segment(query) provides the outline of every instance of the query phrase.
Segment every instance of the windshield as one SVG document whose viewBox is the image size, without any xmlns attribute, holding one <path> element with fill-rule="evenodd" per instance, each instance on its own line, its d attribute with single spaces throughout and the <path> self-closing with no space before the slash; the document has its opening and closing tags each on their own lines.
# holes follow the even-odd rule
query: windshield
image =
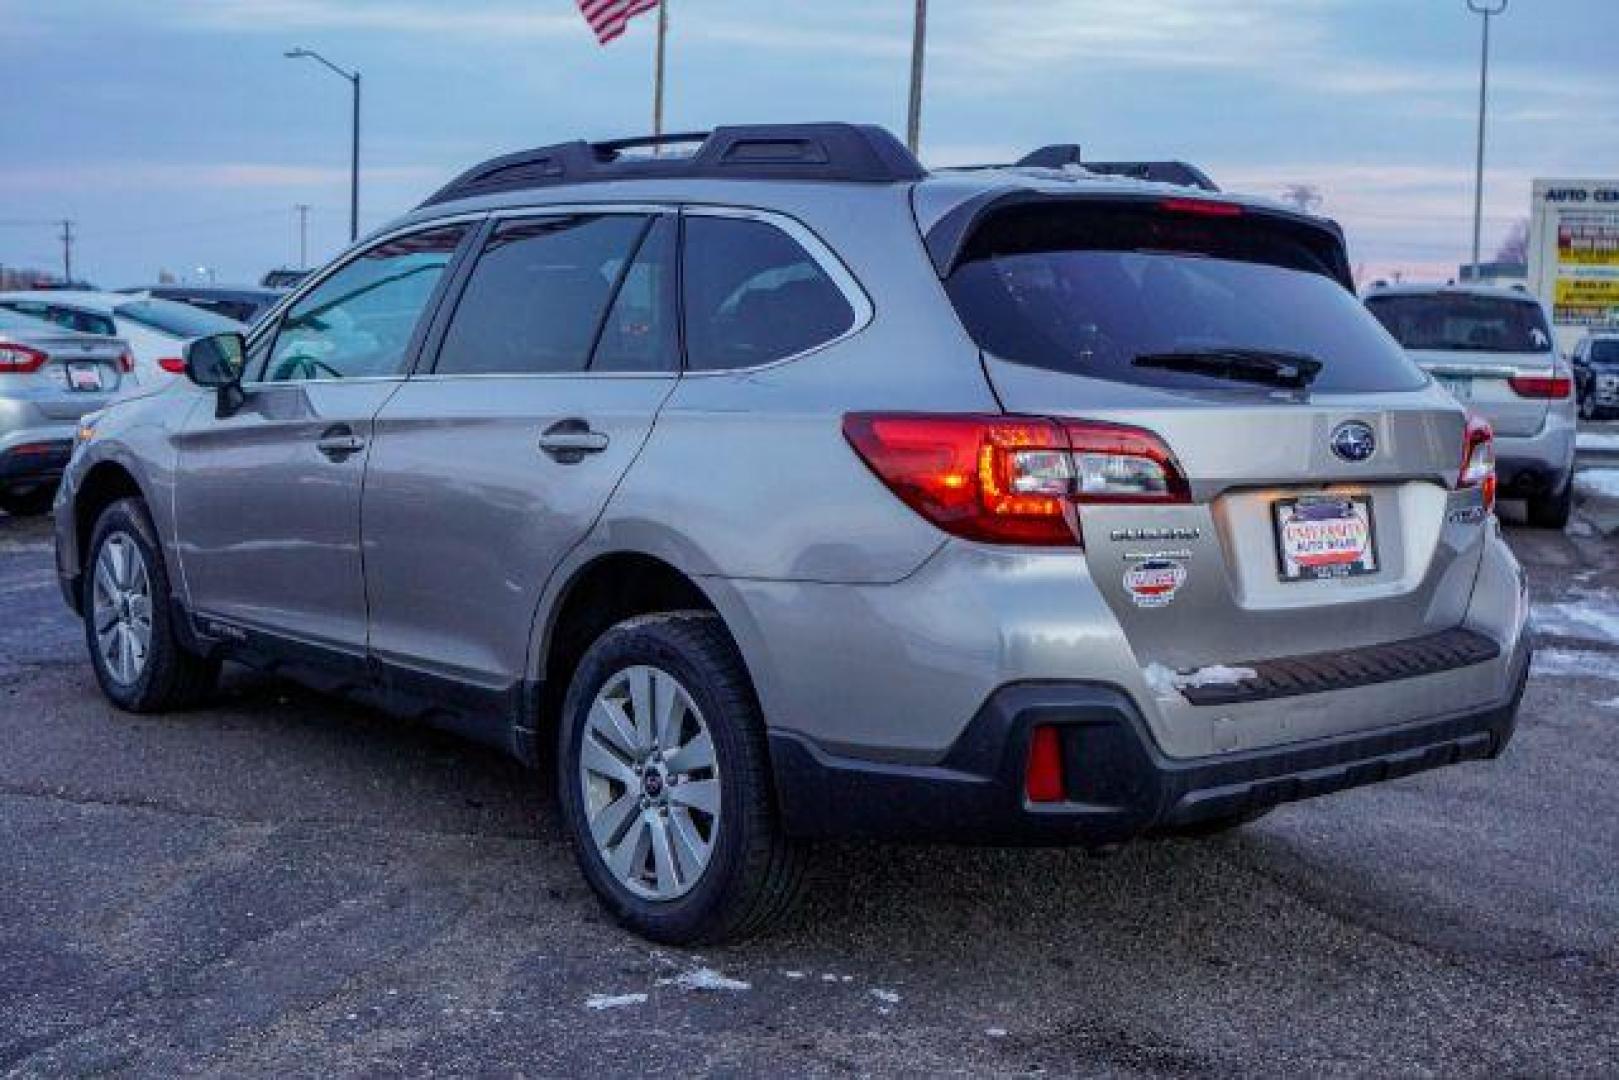
<svg viewBox="0 0 1619 1080">
<path fill-rule="evenodd" d="M 1619 340 L 1600 340 L 1593 343 L 1590 350 L 1589 359 L 1591 363 L 1601 365 L 1619 365 Z"/>
<path fill-rule="evenodd" d="M 115 315 L 147 328 L 178 338 L 194 338 L 223 332 L 240 331 L 243 326 L 236 321 L 195 308 L 187 304 L 159 299 L 142 299 L 118 305 L 114 310 Z"/>
<path fill-rule="evenodd" d="M 1540 305 L 1530 298 L 1518 299 L 1450 293 L 1374 296 L 1367 300 L 1368 308 L 1406 349 L 1464 351 L 1498 353 L 1535 353 L 1551 351 L 1552 339 Z"/>
<path fill-rule="evenodd" d="M 1426 379 L 1334 276 L 1319 237 L 1302 236 L 1296 226 L 1256 217 L 1177 216 L 1146 206 L 1048 204 L 1001 213 L 979 228 L 945 286 L 966 327 L 983 350 L 1000 358 L 1087 377 L 1170 388 L 1225 388 L 1267 392 L 1299 380 L 1252 378 L 1257 364 L 1320 364 L 1308 382 L 1313 391 L 1355 392 L 1417 389 Z"/>
</svg>

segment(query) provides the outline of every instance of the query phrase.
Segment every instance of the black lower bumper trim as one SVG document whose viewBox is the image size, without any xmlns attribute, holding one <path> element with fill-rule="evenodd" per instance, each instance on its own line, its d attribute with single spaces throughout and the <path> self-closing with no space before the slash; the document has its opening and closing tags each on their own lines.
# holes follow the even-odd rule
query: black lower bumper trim
<svg viewBox="0 0 1619 1080">
<path fill-rule="evenodd" d="M 1493 660 L 1500 655 L 1499 647 L 1492 639 L 1462 626 L 1407 640 L 1359 648 L 1335 650 L 1237 665 L 1254 671 L 1254 676 L 1241 681 L 1184 687 L 1180 692 L 1194 705 L 1227 705 L 1350 688 L 1443 672 Z"/>
<path fill-rule="evenodd" d="M 1284 803 L 1501 753 L 1512 737 L 1530 658 L 1526 647 L 1514 659 L 1514 690 L 1506 700 L 1488 708 L 1319 740 L 1189 761 L 1162 755 L 1129 697 L 1115 687 L 1081 683 L 1015 684 L 994 693 L 941 763 L 927 766 L 899 765 L 835 757 L 792 733 L 772 732 L 770 746 L 784 823 L 791 834 L 806 838 L 839 836 L 965 843 L 1107 845 L 1165 827 L 1248 813 Z M 1042 724 L 1059 729 L 1068 802 L 1032 804 L 1023 796 L 1024 767 L 1033 728 Z"/>
</svg>

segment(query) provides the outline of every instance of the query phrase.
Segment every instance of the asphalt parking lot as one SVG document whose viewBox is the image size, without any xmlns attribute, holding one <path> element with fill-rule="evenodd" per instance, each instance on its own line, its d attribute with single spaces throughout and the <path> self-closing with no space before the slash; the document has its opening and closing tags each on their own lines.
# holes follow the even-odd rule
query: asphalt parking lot
<svg viewBox="0 0 1619 1080">
<path fill-rule="evenodd" d="M 1542 650 L 1516 742 L 1506 756 L 1288 808 L 1227 839 L 1144 843 L 1103 860 L 1072 852 L 839 847 L 822 852 L 810 901 L 783 933 L 739 947 L 693 953 L 650 947 L 607 923 L 571 865 L 545 780 L 464 742 L 255 677 L 236 675 L 213 707 L 181 715 L 136 718 L 112 711 L 96 692 L 77 629 L 55 593 L 46 523 L 0 519 L 0 1074 L 293 1075 L 344 1073 L 641 1073 L 1612 1074 L 1619 1062 L 1619 545 L 1595 504 L 1565 535 L 1509 530 L 1532 576 Z"/>
</svg>

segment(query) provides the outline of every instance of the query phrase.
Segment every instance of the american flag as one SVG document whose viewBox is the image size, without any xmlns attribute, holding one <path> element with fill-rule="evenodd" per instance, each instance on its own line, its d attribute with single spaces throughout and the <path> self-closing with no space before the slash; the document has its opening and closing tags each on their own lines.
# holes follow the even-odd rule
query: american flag
<svg viewBox="0 0 1619 1080">
<path fill-rule="evenodd" d="M 581 12 L 597 38 L 599 44 L 605 45 L 623 34 L 630 18 L 657 7 L 661 0 L 577 0 Z"/>
</svg>

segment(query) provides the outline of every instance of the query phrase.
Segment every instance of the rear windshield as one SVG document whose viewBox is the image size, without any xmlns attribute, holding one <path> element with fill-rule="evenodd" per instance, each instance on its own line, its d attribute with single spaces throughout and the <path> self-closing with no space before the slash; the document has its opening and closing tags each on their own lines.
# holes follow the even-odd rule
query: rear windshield
<svg viewBox="0 0 1619 1080">
<path fill-rule="evenodd" d="M 1553 341 L 1541 307 L 1534 300 L 1445 293 L 1373 296 L 1367 300 L 1367 306 L 1399 342 L 1408 349 L 1468 351 L 1490 353 L 1549 352 Z"/>
<path fill-rule="evenodd" d="M 1590 350 L 1589 358 L 1592 363 L 1604 365 L 1619 364 L 1619 340 L 1600 340 L 1593 343 Z"/>
<path fill-rule="evenodd" d="M 1138 358 L 1235 350 L 1309 357 L 1322 364 L 1310 387 L 1331 393 L 1418 389 L 1427 380 L 1333 274 L 1341 253 L 1334 240 L 1290 225 L 1252 216 L 1212 217 L 1165 212 L 1149 205 L 1052 206 L 1048 204 L 1001 211 L 977 230 L 945 286 L 968 331 L 985 351 L 1000 358 L 1087 377 L 1169 388 L 1275 389 L 1203 372 L 1141 365 Z"/>
<path fill-rule="evenodd" d="M 182 303 L 159 299 L 144 299 L 121 304 L 114 309 L 114 314 L 145 327 L 179 338 L 192 338 L 230 331 L 239 331 L 243 328 L 239 322 Z"/>
</svg>

